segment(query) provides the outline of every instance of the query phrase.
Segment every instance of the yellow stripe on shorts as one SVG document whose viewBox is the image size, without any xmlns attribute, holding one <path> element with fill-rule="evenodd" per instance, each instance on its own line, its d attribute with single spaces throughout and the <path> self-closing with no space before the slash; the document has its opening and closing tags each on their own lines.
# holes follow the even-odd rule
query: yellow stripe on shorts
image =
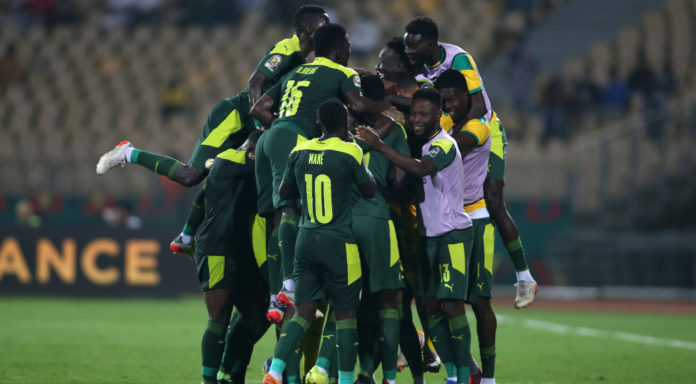
<svg viewBox="0 0 696 384">
<path fill-rule="evenodd" d="M 256 214 L 252 226 L 252 243 L 253 251 L 257 264 L 260 268 L 267 260 L 266 247 L 266 219 Z"/>
<path fill-rule="evenodd" d="M 399 260 L 400 256 L 399 254 L 397 238 L 394 224 L 392 220 L 388 220 L 389 227 L 390 255 L 390 267 L 396 264 Z"/>
<path fill-rule="evenodd" d="M 208 260 L 209 276 L 208 288 L 211 289 L 220 281 L 224 278 L 225 256 L 207 256 Z"/>
<path fill-rule="evenodd" d="M 345 243 L 346 250 L 347 270 L 347 285 L 349 285 L 361 278 L 361 266 L 357 244 Z"/>
<path fill-rule="evenodd" d="M 485 226 L 483 237 L 484 255 L 484 266 L 492 275 L 495 240 L 495 229 L 492 223 Z"/>
<path fill-rule="evenodd" d="M 458 271 L 464 275 L 466 274 L 466 263 L 464 243 L 457 243 L 453 244 L 448 244 L 448 248 L 451 260 L 452 268 Z"/>
</svg>

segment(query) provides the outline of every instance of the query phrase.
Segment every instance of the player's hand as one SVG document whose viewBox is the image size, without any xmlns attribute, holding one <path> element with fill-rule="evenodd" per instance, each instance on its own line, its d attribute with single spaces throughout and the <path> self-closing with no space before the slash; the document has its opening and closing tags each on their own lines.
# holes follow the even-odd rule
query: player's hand
<svg viewBox="0 0 696 384">
<path fill-rule="evenodd" d="M 371 149 L 373 149 L 381 143 L 381 141 L 376 131 L 369 127 L 363 125 L 359 125 L 356 129 L 356 135 L 358 139 L 364 143 Z"/>
</svg>

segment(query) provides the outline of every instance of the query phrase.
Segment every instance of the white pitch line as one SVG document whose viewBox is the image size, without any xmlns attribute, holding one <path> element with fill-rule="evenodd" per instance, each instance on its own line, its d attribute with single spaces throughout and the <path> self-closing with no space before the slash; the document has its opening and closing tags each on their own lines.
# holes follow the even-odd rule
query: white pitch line
<svg viewBox="0 0 696 384">
<path fill-rule="evenodd" d="M 564 324 L 532 319 L 515 320 L 507 316 L 502 316 L 498 315 L 497 318 L 500 323 L 509 324 L 520 324 L 525 328 L 555 333 L 600 338 L 607 338 L 650 345 L 663 346 L 696 351 L 696 343 L 688 341 L 675 339 L 669 339 L 617 331 L 610 331 L 586 327 L 577 327 Z"/>
</svg>

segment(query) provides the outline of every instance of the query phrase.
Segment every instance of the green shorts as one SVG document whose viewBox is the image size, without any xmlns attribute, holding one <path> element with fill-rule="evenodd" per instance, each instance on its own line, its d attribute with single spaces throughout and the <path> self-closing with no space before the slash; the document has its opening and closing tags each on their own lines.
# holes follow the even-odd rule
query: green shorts
<svg viewBox="0 0 696 384">
<path fill-rule="evenodd" d="M 364 283 L 372 293 L 387 290 L 395 290 L 403 288 L 402 271 L 395 228 L 391 220 L 381 219 L 369 216 L 352 215 L 352 230 L 359 249 L 367 279 Z"/>
<path fill-rule="evenodd" d="M 267 238 L 269 237 L 272 230 L 272 226 L 267 226 L 267 219 L 258 215 L 255 215 L 251 230 L 252 242 L 252 247 L 255 260 L 265 284 L 268 285 L 268 267 L 266 262 L 267 260 Z"/>
<path fill-rule="evenodd" d="M 300 228 L 296 242 L 294 266 L 295 294 L 296 304 L 300 304 L 315 301 L 327 300 L 331 306 L 337 309 L 358 309 L 362 285 L 361 272 L 361 264 L 357 245 L 352 239 L 323 231 Z"/>
<path fill-rule="evenodd" d="M 473 228 L 469 228 L 462 230 L 455 230 L 438 237 L 421 237 L 421 252 L 419 260 L 417 295 L 421 297 L 433 297 L 439 300 L 466 300 L 468 296 L 467 255 L 471 255 L 473 239 Z"/>
<path fill-rule="evenodd" d="M 204 253 L 197 250 L 196 257 L 198 276 L 202 291 L 217 289 L 232 289 L 241 292 L 246 292 L 251 289 L 264 289 L 268 291 L 267 285 L 264 281 L 252 255 L 251 252 L 245 252 L 241 250 L 233 251 L 209 253 Z"/>
<path fill-rule="evenodd" d="M 493 118 L 490 124 L 490 131 L 491 147 L 490 151 L 487 178 L 495 179 L 504 182 L 505 180 L 505 164 L 507 140 L 503 125 L 494 112 Z"/>
<path fill-rule="evenodd" d="M 256 175 L 258 195 L 257 204 L 259 215 L 267 217 L 282 207 L 292 207 L 299 208 L 299 200 L 281 200 L 278 193 L 279 187 L 287 165 L 288 156 L 294 147 L 299 143 L 308 139 L 300 132 L 300 128 L 292 123 L 287 122 L 276 125 L 261 136 L 256 146 Z"/>
<path fill-rule="evenodd" d="M 224 100 L 216 105 L 211 111 L 207 119 L 203 130 L 194 148 L 193 153 L 188 163 L 203 173 L 207 173 L 205 166 L 205 162 L 209 159 L 214 158 L 220 153 L 231 148 L 237 148 L 243 144 L 250 132 L 256 129 L 253 124 L 253 120 L 249 117 L 249 113 L 245 112 L 249 110 L 247 93 L 240 93 L 234 97 Z"/>
<path fill-rule="evenodd" d="M 495 238 L 495 227 L 489 218 L 473 219 L 473 228 L 474 236 L 471 256 L 468 261 L 469 278 L 468 295 L 467 303 L 473 304 L 477 297 L 487 298 L 491 298 L 492 280 L 493 262 Z"/>
</svg>

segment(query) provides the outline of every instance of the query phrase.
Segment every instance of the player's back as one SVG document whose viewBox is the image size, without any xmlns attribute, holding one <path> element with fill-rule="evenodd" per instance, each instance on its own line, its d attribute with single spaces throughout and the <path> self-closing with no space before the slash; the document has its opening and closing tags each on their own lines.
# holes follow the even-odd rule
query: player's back
<svg viewBox="0 0 696 384">
<path fill-rule="evenodd" d="M 316 121 L 316 111 L 321 103 L 333 97 L 343 98 L 344 94 L 352 90 L 360 90 L 360 82 L 359 77 L 355 71 L 323 57 L 318 57 L 311 63 L 300 65 L 284 79 L 281 89 L 279 113 L 274 124 L 290 121 L 301 128 L 310 139 L 321 135 L 321 130 Z"/>
<path fill-rule="evenodd" d="M 356 179 L 360 167 L 365 168 L 362 164 L 363 152 L 355 143 L 350 143 L 334 137 L 324 140 L 315 139 L 298 144 L 290 155 L 288 168 L 294 172 L 294 176 L 302 201 L 302 217 L 299 227 L 303 229 L 319 230 L 344 235 L 351 236 L 352 210 L 352 185 L 361 181 Z"/>
</svg>

